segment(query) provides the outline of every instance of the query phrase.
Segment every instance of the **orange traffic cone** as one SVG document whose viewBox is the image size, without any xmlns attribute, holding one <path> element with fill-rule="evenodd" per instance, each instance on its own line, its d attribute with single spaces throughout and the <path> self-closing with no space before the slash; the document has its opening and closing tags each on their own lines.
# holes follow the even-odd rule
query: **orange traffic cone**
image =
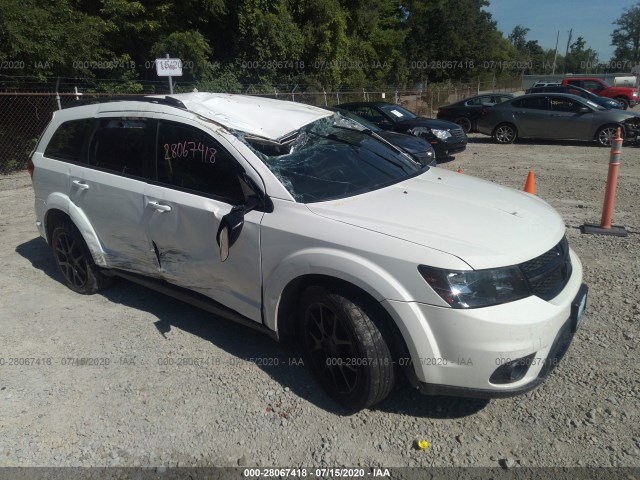
<svg viewBox="0 0 640 480">
<path fill-rule="evenodd" d="M 457 172 L 458 173 L 463 173 L 463 169 L 460 167 L 458 167 Z"/>
<path fill-rule="evenodd" d="M 534 173 L 531 169 L 528 173 L 526 181 L 524 187 L 524 191 L 531 194 L 536 194 L 535 189 L 535 182 Z"/>
</svg>

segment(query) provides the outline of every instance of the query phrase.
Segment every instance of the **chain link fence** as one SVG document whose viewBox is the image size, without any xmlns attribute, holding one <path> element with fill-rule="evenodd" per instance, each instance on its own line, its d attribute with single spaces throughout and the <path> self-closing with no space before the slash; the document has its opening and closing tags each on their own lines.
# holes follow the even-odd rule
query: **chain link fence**
<svg viewBox="0 0 640 480">
<path fill-rule="evenodd" d="M 399 104 L 420 115 L 428 117 L 435 117 L 438 107 L 481 93 L 490 91 L 503 92 L 513 92 L 521 89 L 522 81 L 519 77 L 498 81 L 450 85 L 435 84 L 423 89 L 407 90 L 392 88 L 369 91 L 365 89 L 358 91 L 298 91 L 294 85 L 291 89 L 275 88 L 271 91 L 260 90 L 249 85 L 244 91 L 246 94 L 292 101 L 323 107 L 329 107 L 343 103 L 361 101 L 383 101 Z M 50 120 L 53 112 L 61 108 L 66 108 L 83 102 L 111 97 L 114 94 L 98 94 L 35 92 L 0 92 L 0 174 L 26 168 L 29 156 L 41 134 Z"/>
</svg>

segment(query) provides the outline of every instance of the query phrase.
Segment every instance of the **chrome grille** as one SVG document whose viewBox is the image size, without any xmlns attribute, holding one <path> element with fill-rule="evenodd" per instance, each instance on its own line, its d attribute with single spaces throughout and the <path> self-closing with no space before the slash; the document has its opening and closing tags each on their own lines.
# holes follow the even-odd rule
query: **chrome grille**
<svg viewBox="0 0 640 480">
<path fill-rule="evenodd" d="M 459 127 L 457 128 L 451 128 L 449 131 L 452 136 L 448 141 L 466 141 L 467 137 L 463 129 Z"/>
<path fill-rule="evenodd" d="M 529 261 L 523 263 L 519 265 L 521 269 L 528 281 L 533 294 L 545 300 L 549 300 L 556 296 L 564 287 L 567 283 L 571 275 L 572 268 L 569 253 L 568 243 L 565 236 L 561 241 L 551 249 L 543 254 Z"/>
</svg>

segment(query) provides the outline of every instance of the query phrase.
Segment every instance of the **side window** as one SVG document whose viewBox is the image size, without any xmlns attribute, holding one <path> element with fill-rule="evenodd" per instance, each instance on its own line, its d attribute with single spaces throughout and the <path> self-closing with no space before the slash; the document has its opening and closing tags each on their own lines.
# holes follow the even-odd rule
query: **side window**
<svg viewBox="0 0 640 480">
<path fill-rule="evenodd" d="M 598 82 L 591 80 L 585 80 L 584 83 L 584 88 L 596 90 L 602 90 L 604 87 Z"/>
<path fill-rule="evenodd" d="M 83 119 L 66 122 L 60 125 L 49 142 L 45 150 L 44 155 L 50 158 L 66 161 L 82 163 L 86 160 L 84 154 L 85 153 L 84 146 L 90 135 L 95 123 L 95 119 Z"/>
<path fill-rule="evenodd" d="M 241 167 L 232 156 L 220 144 L 207 134 L 195 128 L 170 122 L 161 122 L 156 152 L 158 182 L 170 185 L 220 198 L 224 201 L 233 204 L 242 204 L 245 199 L 238 175 L 241 171 Z"/>
<path fill-rule="evenodd" d="M 521 99 L 513 102 L 512 105 L 516 108 L 522 108 L 542 110 L 547 110 L 547 101 L 546 97 L 537 97 Z"/>
<path fill-rule="evenodd" d="M 89 165 L 117 173 L 141 177 L 144 176 L 144 168 L 146 152 L 146 142 L 149 120 L 145 118 L 134 117 L 136 118 L 104 118 L 99 120 L 99 125 L 93 136 L 89 149 Z"/>
<path fill-rule="evenodd" d="M 573 101 L 569 99 L 558 97 L 552 97 L 550 100 L 551 110 L 561 112 L 569 112 L 574 113 L 579 111 L 580 105 Z"/>
<path fill-rule="evenodd" d="M 466 106 L 478 106 L 483 104 L 484 103 L 490 103 L 490 97 L 477 97 L 479 98 L 472 99 L 466 102 Z"/>
<path fill-rule="evenodd" d="M 585 85 L 583 85 L 583 82 L 579 80 L 568 80 L 567 83 L 568 84 L 570 85 L 581 86 L 585 88 L 590 88 Z"/>
<path fill-rule="evenodd" d="M 385 120 L 385 117 L 373 108 L 364 106 L 358 108 L 353 112 L 357 115 L 365 119 L 375 123 L 381 122 Z"/>
</svg>

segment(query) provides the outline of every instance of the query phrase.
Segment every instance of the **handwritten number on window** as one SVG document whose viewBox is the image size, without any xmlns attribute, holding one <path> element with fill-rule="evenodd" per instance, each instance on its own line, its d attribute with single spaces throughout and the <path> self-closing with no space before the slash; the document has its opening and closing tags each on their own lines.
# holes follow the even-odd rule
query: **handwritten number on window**
<svg viewBox="0 0 640 480">
<path fill-rule="evenodd" d="M 200 142 L 197 143 L 193 141 L 185 141 L 181 142 L 173 143 L 163 145 L 165 154 L 163 159 L 168 160 L 179 158 L 188 158 L 205 163 L 214 164 L 216 161 L 216 157 L 217 151 L 214 147 L 210 147 Z"/>
</svg>

